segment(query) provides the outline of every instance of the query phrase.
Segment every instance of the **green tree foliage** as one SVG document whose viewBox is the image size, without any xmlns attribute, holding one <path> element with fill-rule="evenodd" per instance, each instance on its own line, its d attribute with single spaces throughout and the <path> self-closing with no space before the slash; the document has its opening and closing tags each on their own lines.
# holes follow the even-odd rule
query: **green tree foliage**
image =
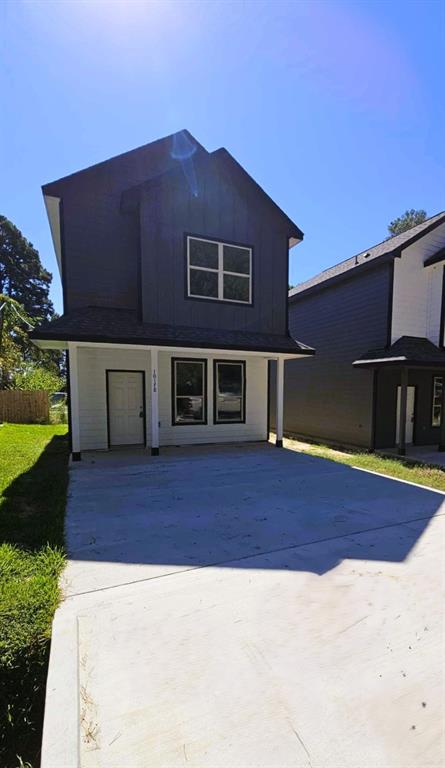
<svg viewBox="0 0 445 768">
<path fill-rule="evenodd" d="M 13 386 L 18 370 L 27 368 L 31 363 L 35 363 L 57 375 L 64 372 L 64 354 L 56 350 L 41 350 L 29 340 L 28 333 L 30 328 L 54 316 L 54 309 L 48 293 L 53 276 L 42 266 L 38 252 L 13 223 L 4 216 L 0 215 L 0 305 L 7 303 L 0 312 L 0 388 Z"/>
<path fill-rule="evenodd" d="M 30 343 L 27 337 L 27 332 L 28 324 L 31 320 L 21 305 L 11 298 L 0 293 L 0 389 L 9 387 L 13 380 L 14 374 L 20 367 L 23 363 L 23 349 Z"/>
<path fill-rule="evenodd" d="M 426 211 L 422 209 L 417 210 L 413 209 L 406 210 L 404 214 L 390 222 L 388 226 L 389 236 L 392 237 L 400 234 L 423 222 L 427 217 Z"/>
<path fill-rule="evenodd" d="M 31 363 L 14 374 L 13 385 L 15 389 L 26 390 L 44 390 L 51 394 L 60 391 L 64 388 L 65 382 L 64 378 L 54 371 L 35 363 Z"/>
<path fill-rule="evenodd" d="M 50 319 L 55 312 L 49 296 L 49 292 L 52 276 L 43 266 L 40 260 L 39 253 L 14 224 L 4 216 L 0 214 L 0 293 L 10 297 L 23 306 L 28 315 L 37 320 Z"/>
</svg>

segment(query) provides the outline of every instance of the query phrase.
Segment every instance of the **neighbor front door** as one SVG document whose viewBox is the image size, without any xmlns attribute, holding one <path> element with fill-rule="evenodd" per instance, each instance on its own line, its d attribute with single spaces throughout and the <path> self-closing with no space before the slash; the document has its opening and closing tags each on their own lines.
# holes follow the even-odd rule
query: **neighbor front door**
<svg viewBox="0 0 445 768">
<path fill-rule="evenodd" d="M 413 443 L 414 423 L 415 395 L 415 386 L 407 386 L 407 400 L 406 423 L 406 435 L 405 440 L 406 444 Z M 400 407 L 401 389 L 400 385 L 397 389 L 397 401 L 396 424 L 396 443 L 400 445 Z"/>
<path fill-rule="evenodd" d="M 139 445 L 144 444 L 144 400 L 143 373 L 135 371 L 107 371 L 108 389 L 108 410 L 109 442 L 110 446 L 125 445 Z"/>
</svg>

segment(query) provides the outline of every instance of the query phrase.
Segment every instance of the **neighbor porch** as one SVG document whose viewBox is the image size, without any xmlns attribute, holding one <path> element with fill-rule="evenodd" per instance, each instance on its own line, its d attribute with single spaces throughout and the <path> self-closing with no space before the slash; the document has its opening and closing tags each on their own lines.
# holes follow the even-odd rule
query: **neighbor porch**
<svg viewBox="0 0 445 768">
<path fill-rule="evenodd" d="M 431 454 L 431 445 L 437 445 L 436 451 L 440 452 L 445 451 L 445 350 L 434 345 L 429 339 L 403 336 L 388 348 L 370 351 L 354 362 L 356 369 L 373 369 L 373 449 L 397 449 L 397 454 L 405 456 L 419 446 L 426 446 Z"/>
</svg>

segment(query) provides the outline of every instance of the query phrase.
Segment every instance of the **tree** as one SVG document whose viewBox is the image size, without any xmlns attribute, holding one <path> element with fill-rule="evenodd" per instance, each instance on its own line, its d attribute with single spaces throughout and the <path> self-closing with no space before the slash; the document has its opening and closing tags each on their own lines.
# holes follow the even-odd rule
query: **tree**
<svg viewBox="0 0 445 768">
<path fill-rule="evenodd" d="M 65 384 L 64 378 L 52 370 L 47 369 L 36 363 L 30 363 L 22 370 L 20 370 L 15 374 L 13 383 L 14 389 L 27 390 L 44 390 L 51 394 L 60 391 L 64 388 Z"/>
<path fill-rule="evenodd" d="M 389 238 L 402 233 L 423 222 L 427 217 L 426 211 L 422 209 L 417 210 L 411 209 L 406 211 L 403 215 L 390 222 L 388 226 L 388 230 L 390 234 Z"/>
<path fill-rule="evenodd" d="M 52 275 L 43 266 L 38 252 L 15 225 L 4 216 L 0 215 L 0 293 L 9 296 L 23 306 L 28 315 L 39 320 L 50 319 L 54 313 L 53 305 L 49 297 L 49 290 L 52 279 Z"/>
<path fill-rule="evenodd" d="M 15 371 L 19 369 L 23 362 L 23 348 L 31 343 L 27 338 L 27 327 L 29 327 L 30 319 L 21 305 L 11 298 L 0 293 L 0 389 L 5 388 L 11 385 Z"/>
<path fill-rule="evenodd" d="M 0 305 L 5 302 L 11 302 L 0 314 L 0 359 L 8 352 L 8 360 L 4 359 L 0 373 L 0 388 L 10 385 L 12 371 L 17 368 L 17 354 L 21 351 L 22 365 L 34 361 L 57 374 L 64 366 L 64 354 L 57 350 L 40 350 L 28 339 L 27 322 L 33 327 L 43 320 L 47 320 L 54 316 L 54 309 L 48 293 L 53 276 L 43 266 L 38 252 L 15 225 L 4 216 L 0 215 Z M 17 311 L 26 319 L 23 325 L 18 322 Z M 10 317 L 5 327 L 5 318 L 9 311 Z"/>
<path fill-rule="evenodd" d="M 44 389 L 50 392 L 63 390 L 65 386 L 63 357 L 63 353 L 56 350 L 41 350 L 32 343 L 28 336 L 28 332 L 32 326 L 32 319 L 26 312 L 23 306 L 10 297 L 0 294 L 0 389 L 10 388 L 19 389 Z"/>
</svg>

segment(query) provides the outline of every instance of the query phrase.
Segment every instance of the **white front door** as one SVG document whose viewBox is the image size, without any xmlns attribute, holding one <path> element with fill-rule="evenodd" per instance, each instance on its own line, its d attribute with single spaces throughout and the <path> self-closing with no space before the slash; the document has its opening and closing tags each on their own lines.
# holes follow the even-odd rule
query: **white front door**
<svg viewBox="0 0 445 768">
<path fill-rule="evenodd" d="M 123 445 L 139 445 L 144 443 L 144 405 L 143 376 L 142 372 L 133 371 L 107 371 L 108 385 L 108 417 L 109 439 L 110 446 Z"/>
<path fill-rule="evenodd" d="M 406 430 L 405 441 L 407 445 L 413 442 L 414 419 L 415 399 L 415 386 L 407 386 L 407 400 L 406 423 Z M 396 423 L 396 443 L 400 445 L 400 409 L 401 389 L 400 385 L 397 389 L 397 400 Z"/>
</svg>

